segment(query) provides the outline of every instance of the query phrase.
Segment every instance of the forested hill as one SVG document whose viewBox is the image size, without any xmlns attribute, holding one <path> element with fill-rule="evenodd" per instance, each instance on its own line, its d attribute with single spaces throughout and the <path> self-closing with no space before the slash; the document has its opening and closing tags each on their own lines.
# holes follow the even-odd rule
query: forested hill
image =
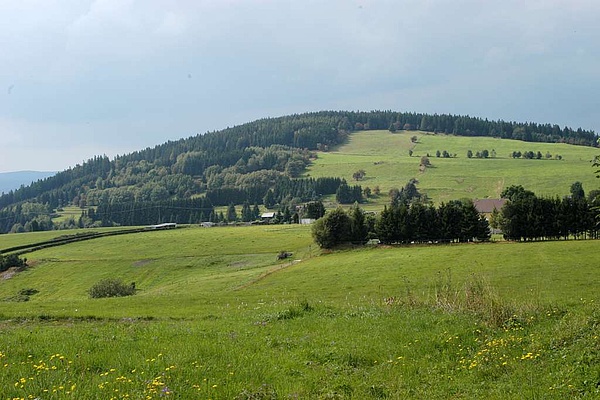
<svg viewBox="0 0 600 400">
<path fill-rule="evenodd" d="M 84 163 L 27 186 L 0 196 L 0 232 L 5 232 L 33 216 L 49 214 L 55 208 L 69 204 L 85 207 L 113 204 L 134 204 L 143 209 L 162 207 L 168 202 L 183 201 L 204 193 L 206 202 L 203 206 L 208 214 L 213 205 L 227 204 L 235 199 L 241 199 L 251 203 L 263 203 L 266 198 L 278 202 L 289 196 L 305 200 L 331 191 L 340 181 L 294 180 L 311 160 L 313 150 L 326 150 L 343 142 L 352 131 L 375 129 L 388 129 L 392 132 L 403 130 L 420 130 L 466 136 L 487 136 L 537 142 L 559 142 L 596 147 L 598 138 L 595 132 L 547 124 L 504 122 L 464 116 L 374 111 L 368 112 L 324 111 L 318 112 L 263 119 L 238 126 L 166 143 L 112 159 L 105 156 L 98 156 Z M 29 216 L 25 219 L 22 207 L 25 203 Z M 178 204 L 179 210 L 188 207 Z M 190 221 L 200 218 L 189 216 Z"/>
</svg>

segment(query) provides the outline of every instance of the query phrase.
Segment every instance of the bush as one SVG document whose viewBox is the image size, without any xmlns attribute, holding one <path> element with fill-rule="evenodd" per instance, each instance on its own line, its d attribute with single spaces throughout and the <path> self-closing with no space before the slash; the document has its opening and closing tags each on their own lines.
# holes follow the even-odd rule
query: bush
<svg viewBox="0 0 600 400">
<path fill-rule="evenodd" d="M 330 249 L 342 243 L 346 242 L 350 239 L 351 225 L 351 219 L 346 212 L 342 208 L 338 208 L 316 221 L 312 227 L 312 235 L 317 244 L 322 248 Z"/>
<path fill-rule="evenodd" d="M 4 256 L 0 255 L 0 273 L 14 267 L 15 268 L 22 268 L 27 266 L 27 258 L 21 259 L 17 255 L 11 254 L 10 255 Z"/>
<path fill-rule="evenodd" d="M 109 279 L 104 279 L 98 282 L 89 289 L 88 293 L 91 298 L 121 297 L 128 296 L 135 294 L 135 283 L 127 284 L 117 279 L 107 278 Z"/>
</svg>

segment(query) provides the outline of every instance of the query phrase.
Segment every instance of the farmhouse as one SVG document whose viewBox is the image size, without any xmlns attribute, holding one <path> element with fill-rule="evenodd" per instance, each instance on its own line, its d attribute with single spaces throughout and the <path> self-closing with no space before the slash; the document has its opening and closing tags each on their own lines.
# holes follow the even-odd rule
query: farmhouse
<svg viewBox="0 0 600 400">
<path fill-rule="evenodd" d="M 492 213 L 496 210 L 496 211 L 500 212 L 502 208 L 507 201 L 507 199 L 483 199 L 479 200 L 474 200 L 475 207 L 479 213 L 484 215 L 487 220 L 490 221 Z M 501 229 L 491 229 L 491 234 L 497 234 L 502 233 Z"/>
<path fill-rule="evenodd" d="M 261 221 L 268 222 L 269 222 L 275 217 L 276 213 L 274 212 L 264 212 L 266 213 L 262 213 L 260 217 L 261 219 Z"/>
<path fill-rule="evenodd" d="M 177 228 L 177 224 L 175 223 L 161 223 L 163 224 L 151 225 L 146 227 L 146 229 L 156 230 L 167 229 L 172 229 Z"/>
<path fill-rule="evenodd" d="M 474 202 L 475 207 L 479 213 L 486 214 L 491 214 L 494 210 L 501 211 L 502 207 L 507 203 L 507 199 L 475 199 Z"/>
</svg>

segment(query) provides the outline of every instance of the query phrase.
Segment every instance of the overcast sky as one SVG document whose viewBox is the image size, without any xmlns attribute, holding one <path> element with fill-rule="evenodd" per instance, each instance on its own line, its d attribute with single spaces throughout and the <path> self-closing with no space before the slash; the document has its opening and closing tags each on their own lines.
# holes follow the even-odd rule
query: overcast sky
<svg viewBox="0 0 600 400">
<path fill-rule="evenodd" d="M 389 0 L 252 1 L 152 0 L 0 0 L 0 172 L 23 170 L 62 170 L 102 153 L 111 157 L 176 139 L 268 117 L 319 110 L 364 110 L 383 109 L 432 113 L 451 113 L 514 121 L 531 121 L 600 131 L 600 0 Z"/>
</svg>

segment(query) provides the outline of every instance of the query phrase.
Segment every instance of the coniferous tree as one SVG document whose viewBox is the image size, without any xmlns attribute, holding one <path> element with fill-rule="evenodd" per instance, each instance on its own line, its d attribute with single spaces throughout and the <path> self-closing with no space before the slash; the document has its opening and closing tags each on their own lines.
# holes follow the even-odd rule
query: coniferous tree
<svg viewBox="0 0 600 400">
<path fill-rule="evenodd" d="M 396 242 L 399 236 L 398 229 L 398 225 L 396 222 L 394 210 L 395 206 L 389 206 L 391 207 L 384 206 L 383 211 L 379 214 L 379 218 L 376 220 L 375 227 L 375 232 L 380 242 L 386 244 L 390 244 Z"/>
<path fill-rule="evenodd" d="M 258 204 L 255 203 L 253 208 L 252 211 L 252 218 L 253 220 L 257 220 L 260 216 L 260 210 Z"/>
<path fill-rule="evenodd" d="M 265 195 L 263 199 L 263 204 L 268 208 L 273 208 L 273 207 L 275 204 L 275 200 L 273 191 L 270 188 Z"/>
<path fill-rule="evenodd" d="M 237 214 L 236 209 L 233 203 L 232 203 L 228 206 L 227 211 L 226 220 L 229 222 L 233 222 L 237 221 Z"/>
<path fill-rule="evenodd" d="M 351 227 L 350 240 L 354 243 L 364 244 L 366 242 L 368 234 L 368 226 L 367 226 L 364 212 L 356 203 L 351 209 L 349 214 L 351 222 Z"/>
<path fill-rule="evenodd" d="M 313 201 L 308 203 L 303 207 L 303 211 L 304 217 L 314 219 L 319 219 L 325 215 L 325 209 L 324 204 L 320 201 Z"/>
<path fill-rule="evenodd" d="M 576 200 L 582 199 L 585 198 L 585 193 L 581 182 L 577 181 L 572 184 L 570 188 L 571 197 Z"/>
<path fill-rule="evenodd" d="M 252 211 L 248 202 L 244 202 L 241 213 L 241 217 L 243 222 L 249 222 L 255 219 Z"/>
</svg>

